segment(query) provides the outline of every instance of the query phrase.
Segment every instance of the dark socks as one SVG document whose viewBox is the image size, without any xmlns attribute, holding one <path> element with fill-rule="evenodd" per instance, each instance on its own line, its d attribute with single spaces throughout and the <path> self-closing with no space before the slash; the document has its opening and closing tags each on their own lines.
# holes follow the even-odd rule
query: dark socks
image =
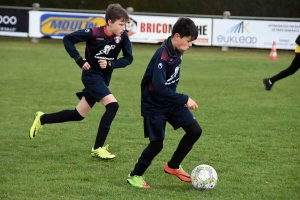
<svg viewBox="0 0 300 200">
<path fill-rule="evenodd" d="M 129 174 L 132 176 L 136 175 L 141 177 L 150 165 L 152 161 L 155 157 L 163 148 L 163 141 L 161 140 L 158 141 L 151 141 L 148 145 L 144 150 L 141 155 L 136 164 L 133 171 Z"/>
<path fill-rule="evenodd" d="M 79 121 L 84 119 L 85 118 L 81 116 L 76 109 L 72 110 L 64 110 L 59 112 L 47 114 L 42 115 L 41 119 L 41 123 L 42 125 L 45 124 L 59 123 L 71 121 Z"/>
<path fill-rule="evenodd" d="M 106 105 L 106 110 L 101 119 L 100 122 L 96 139 L 94 146 L 94 149 L 96 149 L 103 146 L 108 134 L 109 130 L 110 130 L 110 126 L 113 120 L 116 115 L 119 106 L 117 102 L 113 102 L 111 103 Z"/>
<path fill-rule="evenodd" d="M 181 140 L 177 148 L 168 164 L 169 167 L 174 169 L 178 169 L 180 164 L 192 148 L 194 144 L 200 137 L 202 133 L 202 129 L 201 128 L 197 122 L 195 122 L 187 126 L 183 127 L 186 133 Z"/>
<path fill-rule="evenodd" d="M 300 55 L 296 54 L 296 55 L 292 62 L 290 66 L 276 75 L 270 78 L 270 79 L 273 85 L 276 81 L 278 81 L 282 79 L 295 73 L 300 67 Z"/>
</svg>

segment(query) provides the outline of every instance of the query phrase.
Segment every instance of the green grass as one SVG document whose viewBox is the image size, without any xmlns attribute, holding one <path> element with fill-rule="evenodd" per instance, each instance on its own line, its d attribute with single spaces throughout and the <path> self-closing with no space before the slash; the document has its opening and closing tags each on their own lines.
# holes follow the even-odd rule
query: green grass
<svg viewBox="0 0 300 200">
<path fill-rule="evenodd" d="M 176 178 L 163 173 L 163 164 L 169 160 L 183 134 L 183 130 L 173 131 L 168 124 L 163 150 L 155 159 L 145 174 L 146 180 L 152 187 L 148 190 L 135 188 L 126 183 L 126 178 L 149 140 L 143 138 L 143 127 L 140 112 L 140 93 L 139 84 L 148 63 L 158 45 L 133 44 L 134 61 L 132 65 L 124 69 L 115 70 L 110 88 L 121 105 L 107 140 L 110 145 L 110 151 L 118 156 L 114 161 L 99 161 L 90 157 L 90 151 L 94 142 L 99 121 L 105 108 L 98 103 L 83 121 L 48 125 L 32 141 L 27 137 L 35 111 L 54 112 L 65 109 L 73 109 L 79 102 L 74 92 L 81 91 L 80 70 L 66 52 L 60 40 L 41 39 L 39 43 L 31 43 L 31 39 L 0 37 L 1 72 L 0 87 L 1 94 L 0 105 L 0 134 L 1 138 L 0 151 L 1 162 L 0 167 L 0 199 L 167 199 L 220 199 L 224 200 L 241 199 L 245 200 L 262 199 L 300 199 L 300 147 L 299 143 L 300 137 L 300 72 L 278 82 L 270 92 L 265 91 L 261 79 L 275 74 L 290 65 L 295 54 L 291 51 L 278 51 L 278 61 L 269 61 L 270 50 L 233 49 L 222 53 L 221 48 L 195 47 L 185 53 L 181 70 L 181 78 L 178 91 L 187 94 L 199 104 L 199 111 L 193 112 L 203 129 L 203 134 L 183 163 L 184 168 L 189 172 L 198 164 L 208 164 L 214 167 L 218 173 L 219 181 L 215 189 L 210 191 L 197 191 L 189 184 L 181 182 Z M 84 45 L 80 44 L 78 48 L 83 53 Z"/>
</svg>

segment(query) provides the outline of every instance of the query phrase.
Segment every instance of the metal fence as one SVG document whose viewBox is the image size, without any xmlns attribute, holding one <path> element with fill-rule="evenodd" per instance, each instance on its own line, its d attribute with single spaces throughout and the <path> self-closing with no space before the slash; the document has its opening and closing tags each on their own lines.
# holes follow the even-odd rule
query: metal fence
<svg viewBox="0 0 300 200">
<path fill-rule="evenodd" d="M 0 8 L 4 9 L 8 9 L 29 10 L 51 11 L 56 12 L 61 12 L 80 13 L 84 13 L 101 14 L 105 14 L 105 10 L 91 10 L 75 9 L 71 9 L 51 8 L 43 8 L 36 4 L 32 4 L 34 5 L 31 7 L 10 6 L 1 6 L 0 4 Z M 186 14 L 166 13 L 162 13 L 142 12 L 134 12 L 134 11 L 129 14 L 152 16 L 164 16 L 177 17 L 184 16 L 188 17 L 207 18 L 211 18 L 220 19 L 224 18 L 224 15 L 206 15 L 190 14 Z M 244 16 L 234 16 L 230 15 L 229 18 L 232 19 L 254 20 L 262 20 L 283 21 L 296 21 L 300 22 L 300 18 L 284 18 L 268 17 L 264 17 Z M 231 11 L 226 11 L 229 12 Z"/>
<path fill-rule="evenodd" d="M 286 18 L 241 16 L 232 16 L 229 11 L 224 11 L 222 15 L 209 15 L 187 14 L 139 12 L 135 12 L 132 7 L 125 8 L 130 16 L 130 20 L 126 25 L 126 29 L 132 43 L 158 43 L 169 36 L 172 32 L 173 25 L 180 16 L 189 17 L 193 19 L 199 32 L 198 38 L 192 43 L 197 46 L 222 46 L 222 51 L 227 51 L 229 47 L 254 48 L 269 48 L 275 41 L 278 49 L 284 49 L 293 50 L 295 47 L 295 39 L 300 33 L 300 18 Z M 31 7 L 9 6 L 0 6 L 0 35 L 6 36 L 31 37 L 33 42 L 38 42 L 38 38 L 46 37 L 56 39 L 61 39 L 67 34 L 80 29 L 85 29 L 105 25 L 105 10 L 59 9 L 61 8 L 41 8 L 39 3 L 34 3 Z"/>
</svg>

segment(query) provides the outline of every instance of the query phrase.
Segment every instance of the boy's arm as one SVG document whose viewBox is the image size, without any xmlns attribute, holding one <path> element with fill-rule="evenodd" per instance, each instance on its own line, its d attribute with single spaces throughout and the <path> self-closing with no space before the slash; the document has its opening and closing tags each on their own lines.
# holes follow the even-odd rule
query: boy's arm
<svg viewBox="0 0 300 200">
<path fill-rule="evenodd" d="M 64 46 L 70 57 L 74 58 L 75 61 L 78 61 L 81 57 L 75 46 L 76 43 L 86 41 L 94 36 L 93 35 L 92 29 L 86 29 L 84 30 L 79 30 L 69 34 L 64 37 L 63 40 Z"/>
<path fill-rule="evenodd" d="M 155 65 L 153 66 L 153 70 L 152 81 L 153 89 L 157 94 L 161 96 L 168 101 L 176 104 L 183 105 L 187 103 L 189 97 L 187 95 L 178 93 L 167 87 L 165 84 L 167 82 L 166 77 L 166 61 L 163 60 L 159 58 L 155 63 L 154 61 Z"/>
<path fill-rule="evenodd" d="M 296 41 L 296 44 L 300 46 L 300 33 L 298 37 L 297 36 L 295 43 Z"/>
<path fill-rule="evenodd" d="M 111 62 L 111 67 L 114 68 L 123 68 L 131 64 L 133 60 L 132 52 L 132 48 L 131 43 L 127 34 L 127 33 L 124 32 L 123 34 L 126 34 L 124 38 L 123 39 L 122 47 L 123 57 L 120 58 L 116 60 L 112 61 Z"/>
</svg>

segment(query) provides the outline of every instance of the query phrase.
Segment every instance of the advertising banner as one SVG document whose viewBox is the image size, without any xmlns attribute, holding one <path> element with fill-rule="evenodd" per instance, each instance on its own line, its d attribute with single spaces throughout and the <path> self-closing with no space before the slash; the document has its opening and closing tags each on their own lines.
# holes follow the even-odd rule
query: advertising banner
<svg viewBox="0 0 300 200">
<path fill-rule="evenodd" d="M 83 29 L 105 25 L 105 18 L 104 14 L 91 14 L 69 13 L 50 12 L 30 11 L 29 14 L 30 25 L 29 30 L 29 36 L 37 38 L 44 37 L 59 38 L 61 39 L 65 35 L 80 29 Z M 173 26 L 178 18 L 179 17 L 168 17 L 146 16 L 131 15 L 130 20 L 126 25 L 126 29 L 130 38 L 131 42 L 148 43 L 159 43 L 161 42 L 171 35 Z M 194 44 L 197 45 L 204 45 L 209 46 L 211 45 L 212 25 L 212 19 L 192 18 L 197 26 L 198 30 L 198 37 Z"/>
<path fill-rule="evenodd" d="M 126 29 L 127 29 L 130 36 L 130 40 L 133 42 L 148 43 L 157 43 L 161 42 L 170 36 L 172 32 L 173 27 L 178 18 L 179 17 L 151 16 L 130 15 L 130 21 L 127 25 Z M 212 19 L 206 18 L 191 18 L 195 23 L 198 29 L 198 38 L 193 43 L 197 45 L 211 46 L 212 24 Z"/>
<path fill-rule="evenodd" d="M 29 20 L 28 11 L 24 10 L 6 9 L 1 9 L 0 7 L 0 35 L 7 36 L 26 37 L 28 37 L 28 27 Z"/>
<path fill-rule="evenodd" d="M 247 20 L 216 19 L 213 19 L 213 46 L 243 47 L 250 48 L 271 48 L 273 41 L 276 41 L 276 49 L 284 49 L 291 50 L 295 49 L 295 40 L 300 33 L 300 22 L 269 21 Z"/>
<path fill-rule="evenodd" d="M 89 14 L 69 13 L 51 12 L 29 11 L 29 24 L 30 22 L 29 31 L 29 37 L 38 38 L 44 37 L 48 37 L 62 39 L 66 35 L 73 32 L 81 29 L 85 29 L 95 27 L 102 26 L 106 24 L 105 20 L 104 15 L 98 14 Z"/>
</svg>

